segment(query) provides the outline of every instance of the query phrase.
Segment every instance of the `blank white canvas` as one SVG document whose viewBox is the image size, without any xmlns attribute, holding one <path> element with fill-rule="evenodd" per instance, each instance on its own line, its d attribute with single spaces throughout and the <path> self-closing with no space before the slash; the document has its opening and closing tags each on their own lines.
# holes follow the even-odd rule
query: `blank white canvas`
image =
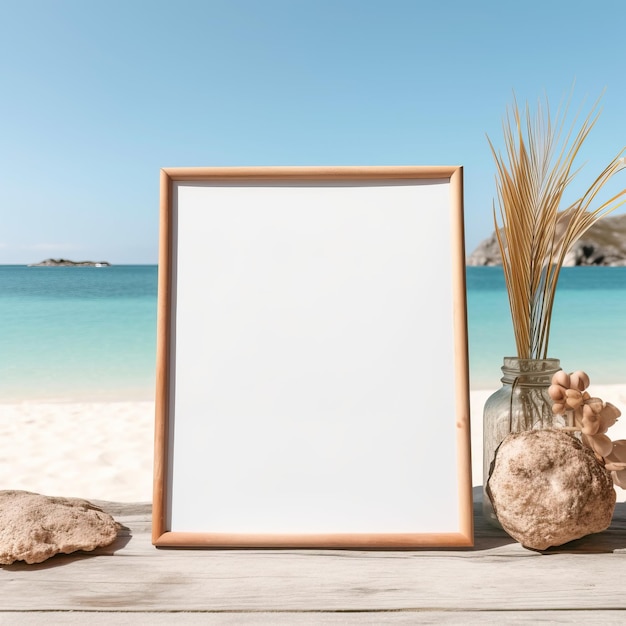
<svg viewBox="0 0 626 626">
<path fill-rule="evenodd" d="M 459 508 L 456 438 L 455 355 L 453 323 L 450 186 L 447 179 L 357 183 L 300 184 L 175 182 L 173 192 L 175 255 L 173 283 L 176 306 L 172 339 L 175 363 L 171 384 L 171 413 L 170 530 L 177 532 L 273 533 L 418 533 L 458 531 Z"/>
</svg>

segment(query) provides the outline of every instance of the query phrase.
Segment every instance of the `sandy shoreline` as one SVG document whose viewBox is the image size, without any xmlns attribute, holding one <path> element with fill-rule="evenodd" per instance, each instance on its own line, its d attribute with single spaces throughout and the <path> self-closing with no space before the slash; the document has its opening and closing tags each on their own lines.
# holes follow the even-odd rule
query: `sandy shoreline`
<svg viewBox="0 0 626 626">
<path fill-rule="evenodd" d="M 21 489 L 54 496 L 79 497 L 91 500 L 106 500 L 122 502 L 148 502 L 152 500 L 152 484 L 154 424 L 154 402 L 87 402 L 57 403 L 36 401 L 13 404 L 0 404 L 0 489 Z"/>
<path fill-rule="evenodd" d="M 154 427 L 154 402 L 53 402 L 33 401 L 0 405 L 0 489 L 22 489 L 50 495 L 122 502 L 148 502 L 152 500 L 153 447 Z M 482 410 L 491 390 L 475 390 L 470 393 L 472 448 L 472 481 L 475 486 L 482 485 Z M 626 439 L 626 385 L 591 385 L 590 393 L 616 405 L 624 415 L 608 433 L 613 440 Z M 626 490 L 616 488 L 618 501 L 626 501 Z"/>
</svg>

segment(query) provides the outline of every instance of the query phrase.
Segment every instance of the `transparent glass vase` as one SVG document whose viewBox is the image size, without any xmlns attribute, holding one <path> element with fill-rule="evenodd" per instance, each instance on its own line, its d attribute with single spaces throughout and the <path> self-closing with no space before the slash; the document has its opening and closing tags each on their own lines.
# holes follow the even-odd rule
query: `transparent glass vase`
<svg viewBox="0 0 626 626">
<path fill-rule="evenodd" d="M 494 526 L 500 527 L 488 494 L 487 485 L 491 467 L 498 447 L 507 434 L 533 429 L 544 429 L 566 425 L 564 416 L 552 414 L 552 402 L 547 392 L 553 375 L 561 369 L 559 359 L 550 358 L 544 359 L 522 359 L 515 357 L 505 357 L 502 368 L 502 387 L 488 398 L 484 406 L 483 423 L 483 516 Z"/>
</svg>

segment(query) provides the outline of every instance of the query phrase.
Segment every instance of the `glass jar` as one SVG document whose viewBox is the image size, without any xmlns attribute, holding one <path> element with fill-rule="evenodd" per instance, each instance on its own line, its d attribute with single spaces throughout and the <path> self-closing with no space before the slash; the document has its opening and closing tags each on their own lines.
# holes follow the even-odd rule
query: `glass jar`
<svg viewBox="0 0 626 626">
<path fill-rule="evenodd" d="M 508 434 L 533 429 L 544 429 L 566 425 L 564 416 L 553 414 L 552 409 L 553 402 L 547 394 L 553 375 L 561 369 L 559 359 L 522 359 L 515 357 L 505 357 L 502 368 L 502 387 L 488 398 L 484 406 L 483 423 L 483 516 L 495 526 L 500 527 L 487 492 L 487 483 L 497 448 Z"/>
</svg>

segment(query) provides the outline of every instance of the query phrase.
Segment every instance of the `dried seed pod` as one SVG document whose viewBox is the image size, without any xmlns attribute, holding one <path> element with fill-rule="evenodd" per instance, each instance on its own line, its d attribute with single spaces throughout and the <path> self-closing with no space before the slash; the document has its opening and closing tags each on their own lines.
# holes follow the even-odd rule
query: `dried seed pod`
<svg viewBox="0 0 626 626">
<path fill-rule="evenodd" d="M 626 489 L 626 470 L 621 470 L 619 471 L 611 471 L 611 475 L 615 484 L 620 487 Z"/>
<path fill-rule="evenodd" d="M 609 460 L 614 461 L 620 463 L 626 462 L 626 440 L 617 440 L 613 442 L 613 448 L 610 454 L 611 455 L 607 455 Z"/>
<path fill-rule="evenodd" d="M 580 390 L 581 392 L 589 386 L 590 382 L 589 376 L 583 371 L 579 370 L 570 374 L 570 387 Z"/>
<path fill-rule="evenodd" d="M 548 394 L 552 400 L 559 401 L 565 399 L 565 389 L 561 386 L 557 384 L 551 384 L 548 389 Z"/>
<path fill-rule="evenodd" d="M 600 424 L 600 432 L 606 432 L 610 426 L 614 425 L 621 413 L 615 406 L 609 403 L 605 403 L 604 407 L 602 409 L 599 414 Z"/>
<path fill-rule="evenodd" d="M 593 436 L 598 435 L 599 425 L 599 420 L 589 420 L 583 417 L 581 424 L 581 431 L 584 435 Z"/>
<path fill-rule="evenodd" d="M 565 389 L 565 404 L 573 409 L 577 408 L 583 403 L 582 394 L 579 390 L 573 389 Z"/>
<path fill-rule="evenodd" d="M 587 439 L 593 451 L 603 457 L 608 456 L 612 451 L 613 447 L 613 443 L 609 437 L 604 434 L 597 434 L 592 436 L 588 436 Z"/>
<path fill-rule="evenodd" d="M 626 469 L 626 463 L 616 463 L 611 461 L 607 461 L 606 463 L 605 461 L 605 469 L 608 471 L 621 471 Z"/>
<path fill-rule="evenodd" d="M 604 407 L 604 402 L 600 398 L 594 397 L 585 401 L 585 406 L 584 411 L 587 406 L 591 410 L 596 414 L 600 413 Z"/>
<path fill-rule="evenodd" d="M 564 370 L 560 370 L 554 374 L 551 382 L 554 384 L 560 385 L 565 388 L 570 388 L 570 376 Z"/>
<path fill-rule="evenodd" d="M 594 423 L 599 421 L 599 412 L 595 411 L 593 406 L 586 404 L 582 406 L 582 411 L 583 421 L 587 419 L 587 422 L 594 422 Z"/>
<path fill-rule="evenodd" d="M 619 416 L 621 415 L 621 411 L 616 407 L 612 403 L 606 402 L 601 412 L 602 416 L 608 419 L 613 419 L 616 421 Z"/>
</svg>

